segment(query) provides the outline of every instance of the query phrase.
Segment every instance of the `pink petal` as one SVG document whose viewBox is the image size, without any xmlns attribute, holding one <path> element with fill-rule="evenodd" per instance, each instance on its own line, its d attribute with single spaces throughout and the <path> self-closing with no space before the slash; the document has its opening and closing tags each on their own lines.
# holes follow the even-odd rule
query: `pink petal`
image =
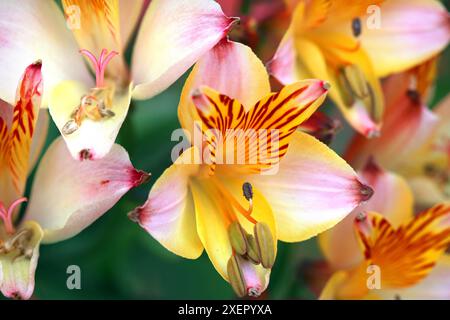
<svg viewBox="0 0 450 320">
<path fill-rule="evenodd" d="M 132 188 L 137 186 L 148 179 L 148 174 L 138 171 L 133 167 L 125 150 L 118 145 L 114 145 L 110 153 L 100 160 L 92 161 L 80 161 L 72 158 L 61 136 L 51 145 L 41 161 L 35 177 L 25 218 L 27 220 L 33 220 L 39 223 L 44 231 L 44 242 L 53 242 L 66 239 L 77 234 L 106 212 L 127 192 Z"/>
<path fill-rule="evenodd" d="M 150 98 L 168 87 L 193 65 L 200 57 L 226 36 L 235 19 L 226 17 L 216 2 L 207 0 L 153 0 L 150 5 L 145 15 L 135 44 L 132 62 L 132 78 L 136 86 L 133 96 L 138 99 Z"/>
</svg>

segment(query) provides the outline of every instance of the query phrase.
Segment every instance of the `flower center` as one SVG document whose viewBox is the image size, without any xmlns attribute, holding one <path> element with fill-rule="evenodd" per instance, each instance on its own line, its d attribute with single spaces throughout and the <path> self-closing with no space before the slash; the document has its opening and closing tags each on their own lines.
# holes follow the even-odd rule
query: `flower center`
<svg viewBox="0 0 450 320">
<path fill-rule="evenodd" d="M 81 97 L 80 104 L 75 109 L 71 115 L 71 119 L 63 126 L 62 131 L 63 135 L 69 135 L 78 130 L 81 125 L 82 121 L 86 118 L 96 121 L 113 117 L 115 114 L 111 109 L 116 86 L 112 85 L 105 86 L 104 79 L 104 73 L 108 64 L 118 53 L 114 51 L 109 52 L 105 49 L 103 49 L 98 60 L 89 50 L 84 49 L 79 51 L 91 61 L 96 74 L 96 87 L 91 89 L 89 93 Z"/>
<path fill-rule="evenodd" d="M 248 220 L 251 224 L 256 224 L 257 222 L 251 215 L 253 211 L 253 192 L 251 184 L 247 182 L 243 184 L 243 193 L 245 197 L 249 204 L 248 208 L 244 208 L 236 198 L 223 186 L 221 182 L 212 179 L 215 187 L 215 191 L 217 194 L 217 198 L 222 200 L 221 206 L 219 207 L 223 208 L 225 216 L 230 223 L 238 220 L 238 219 L 235 213 L 236 211 Z"/>
<path fill-rule="evenodd" d="M 12 218 L 15 209 L 22 203 L 27 201 L 27 198 L 23 197 L 22 197 L 13 202 L 7 210 L 4 205 L 0 200 L 0 217 L 1 219 L 4 223 L 5 229 L 8 234 L 11 235 L 15 233 L 15 229 L 13 223 Z"/>
</svg>

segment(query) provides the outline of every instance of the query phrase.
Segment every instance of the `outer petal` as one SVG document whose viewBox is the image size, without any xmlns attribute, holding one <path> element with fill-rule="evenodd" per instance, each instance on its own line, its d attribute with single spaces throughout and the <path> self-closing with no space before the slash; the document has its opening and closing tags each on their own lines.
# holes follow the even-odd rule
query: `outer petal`
<svg viewBox="0 0 450 320">
<path fill-rule="evenodd" d="M 37 171 L 33 185 L 29 204 L 27 208 L 25 219 L 37 221 L 44 231 L 44 242 L 53 242 L 63 240 L 75 235 L 88 226 L 108 210 L 129 190 L 147 180 L 148 175 L 133 168 L 126 151 L 118 145 L 114 145 L 110 153 L 101 160 L 91 161 L 79 161 L 72 158 L 66 147 L 62 138 L 58 138 L 49 148 L 43 158 Z"/>
<path fill-rule="evenodd" d="M 39 249 L 40 243 L 43 237 L 43 232 L 40 226 L 36 223 L 32 221 L 24 223 L 23 228 L 29 229 L 32 233 L 32 237 L 28 241 L 28 245 L 32 250 L 30 257 L 23 256 L 17 257 L 17 252 L 13 251 L 7 255 L 3 254 L 0 255 L 0 272 L 1 276 L 0 289 L 3 294 L 7 297 L 17 299 L 29 299 L 34 291 L 35 279 L 34 280 L 39 254 Z"/>
<path fill-rule="evenodd" d="M 79 129 L 69 135 L 65 135 L 62 131 L 63 126 L 71 119 L 72 112 L 80 105 L 80 98 L 90 91 L 85 85 L 76 82 L 68 81 L 58 85 L 53 92 L 50 99 L 49 111 L 55 123 L 62 134 L 73 157 L 77 159 L 84 158 L 87 150 L 90 159 L 97 159 L 101 158 L 107 154 L 113 145 L 122 124 L 128 112 L 131 98 L 131 89 L 118 92 L 115 93 L 112 103 L 112 111 L 116 114 L 111 118 L 95 121 L 87 118 L 83 120 Z"/>
<path fill-rule="evenodd" d="M 195 150 L 193 147 L 184 152 L 176 162 L 164 172 L 160 178 L 156 181 L 151 190 L 148 199 L 144 205 L 136 209 L 132 214 L 138 221 L 140 225 L 165 247 L 172 252 L 186 258 L 195 259 L 199 257 L 203 251 L 203 246 L 199 239 L 196 226 L 194 205 L 192 195 L 189 189 L 189 181 L 192 175 L 196 174 L 199 169 L 199 165 L 190 160 Z"/>
<path fill-rule="evenodd" d="M 2 201 L 8 205 L 23 194 L 27 177 L 30 169 L 30 151 L 38 113 L 41 103 L 42 89 L 43 85 L 42 81 L 41 62 L 36 62 L 27 67 L 17 88 L 17 94 L 15 104 L 13 108 L 6 103 L 2 102 L 0 117 L 0 147 L 1 151 L 0 158 L 0 185 L 2 196 Z"/>
<path fill-rule="evenodd" d="M 250 180 L 263 194 L 272 208 L 278 228 L 279 239 L 288 242 L 302 241 L 318 234 L 332 227 L 341 220 L 363 201 L 368 200 L 371 195 L 371 190 L 360 182 L 352 168 L 329 148 L 314 138 L 305 133 L 295 132 L 286 156 L 281 160 L 279 170 L 275 175 L 265 176 L 255 176 Z"/>
<path fill-rule="evenodd" d="M 271 91 L 268 75 L 263 64 L 250 48 L 242 44 L 224 39 L 220 42 L 211 50 L 204 54 L 200 60 L 196 63 L 185 84 L 182 93 L 178 109 L 178 117 L 183 128 L 193 134 L 194 125 L 193 121 L 198 118 L 196 110 L 191 98 L 193 91 L 203 85 L 208 86 L 232 98 L 239 100 L 247 110 L 257 102 L 261 98 L 268 95 Z"/>
<path fill-rule="evenodd" d="M 44 95 L 43 99 L 45 105 L 52 88 L 62 80 L 76 80 L 91 84 L 92 79 L 80 55 L 75 41 L 70 31 L 66 26 L 63 15 L 54 1 L 38 0 L 25 0 L 20 2 L 0 1 L 0 54 L 2 58 L 0 64 L 2 71 L 0 85 L 0 97 L 12 104 L 15 98 L 15 90 L 24 69 L 39 58 L 43 61 Z"/>
<path fill-rule="evenodd" d="M 443 4 L 438 1 L 430 0 L 390 0 L 384 2 L 381 6 L 381 28 L 377 29 L 375 28 L 369 29 L 364 23 L 361 39 L 363 45 L 374 62 L 375 71 L 378 76 L 382 77 L 392 73 L 402 71 L 410 68 L 436 55 L 447 46 L 450 39 L 450 22 L 448 13 Z"/>
<path fill-rule="evenodd" d="M 360 175 L 361 179 L 374 190 L 374 194 L 371 199 L 357 208 L 342 221 L 333 228 L 323 233 L 319 237 L 319 241 L 322 251 L 330 264 L 336 269 L 347 269 L 355 266 L 363 260 L 363 256 L 360 249 L 354 230 L 354 221 L 358 214 L 365 211 L 375 211 L 380 213 L 396 227 L 412 218 L 413 214 L 413 195 L 405 180 L 398 175 L 385 171 L 380 168 L 373 162 L 369 162 Z"/>
<path fill-rule="evenodd" d="M 225 16 L 216 2 L 208 0 L 152 0 L 143 20 L 135 45 L 132 61 L 132 79 L 137 86 L 134 91 L 133 97 L 139 99 L 149 98 L 164 90 L 176 80 L 204 54 L 224 37 L 235 20 Z"/>
</svg>

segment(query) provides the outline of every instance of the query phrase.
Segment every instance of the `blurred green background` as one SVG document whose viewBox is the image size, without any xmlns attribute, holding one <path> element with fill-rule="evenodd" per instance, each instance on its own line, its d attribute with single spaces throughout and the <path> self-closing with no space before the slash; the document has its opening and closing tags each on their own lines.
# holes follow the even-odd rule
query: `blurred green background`
<svg viewBox="0 0 450 320">
<path fill-rule="evenodd" d="M 151 186 L 165 169 L 171 165 L 170 152 L 176 142 L 171 142 L 170 136 L 173 130 L 179 128 L 177 116 L 177 108 L 179 97 L 186 75 L 164 92 L 148 101 L 137 102 L 132 105 L 130 114 L 120 132 L 117 142 L 127 149 L 135 167 L 152 173 L 151 182 L 131 191 L 108 212 L 91 226 L 72 239 L 56 244 L 41 246 L 41 254 L 36 276 L 36 285 L 34 298 L 39 299 L 234 299 L 234 295 L 228 284 L 218 275 L 205 253 L 197 260 L 187 260 L 171 254 L 142 229 L 127 218 L 127 213 L 145 202 Z M 301 265 L 321 256 L 314 238 L 305 242 L 294 244 L 279 243 L 279 251 L 265 298 L 278 299 L 309 299 L 313 297 L 300 275 Z M 450 91 L 450 76 L 449 71 L 450 51 L 446 50 L 440 62 L 439 75 L 433 105 Z M 69 290 L 66 286 L 67 275 L 66 270 L 69 265 L 78 265 L 81 269 L 81 290 Z M 336 150 L 342 150 L 349 129 L 345 127 L 341 134 L 337 136 Z M 59 133 L 52 122 L 48 136 L 47 145 L 57 137 Z M 329 101 L 323 110 L 334 110 Z M 243 10 L 249 5 L 250 1 L 245 1 Z"/>
</svg>

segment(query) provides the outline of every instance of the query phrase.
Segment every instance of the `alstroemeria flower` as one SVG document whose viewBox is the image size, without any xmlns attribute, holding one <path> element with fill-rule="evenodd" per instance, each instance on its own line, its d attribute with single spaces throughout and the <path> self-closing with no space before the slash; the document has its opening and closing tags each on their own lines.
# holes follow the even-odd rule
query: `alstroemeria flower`
<svg viewBox="0 0 450 320">
<path fill-rule="evenodd" d="M 95 159 L 105 156 L 113 145 L 119 130 L 127 114 L 131 99 L 144 99 L 149 98 L 164 90 L 186 71 L 203 54 L 224 37 L 235 20 L 224 15 L 217 3 L 211 0 L 153 0 L 146 10 L 139 28 L 133 52 L 131 67 L 127 66 L 124 58 L 126 45 L 139 19 L 145 1 L 105 0 L 98 1 L 62 0 L 67 22 L 54 1 L 40 0 L 24 0 L 19 3 L 1 0 L 0 6 L 0 50 L 2 71 L 0 93 L 6 101 L 11 102 L 11 84 L 17 82 L 13 75 L 38 58 L 44 62 L 45 93 L 44 104 L 49 103 L 50 114 L 63 136 L 73 157 Z M 83 57 L 90 65 L 95 77 L 91 76 Z"/>
<path fill-rule="evenodd" d="M 292 10 L 292 19 L 291 24 L 269 66 L 271 73 L 285 85 L 306 77 L 314 77 L 329 81 L 332 86 L 330 95 L 351 125 L 359 132 L 368 137 L 376 136 L 379 132 L 382 122 L 384 111 L 383 98 L 379 79 L 392 73 L 406 70 L 434 56 L 446 46 L 450 38 L 450 28 L 448 12 L 440 2 L 435 0 L 354 0 L 345 2 L 334 0 L 287 0 Z"/>
<path fill-rule="evenodd" d="M 129 215 L 167 249 L 183 257 L 193 259 L 199 257 L 205 249 L 215 268 L 225 280 L 229 281 L 238 295 L 260 295 L 268 285 L 270 270 L 275 260 L 277 240 L 295 242 L 307 239 L 335 225 L 360 203 L 371 197 L 371 189 L 361 183 L 352 168 L 328 147 L 311 136 L 296 130 L 322 103 L 327 93 L 328 84 L 319 80 L 305 80 L 285 87 L 277 93 L 271 93 L 268 75 L 263 65 L 250 48 L 238 43 L 223 40 L 197 62 L 184 87 L 179 107 L 179 119 L 189 138 L 191 147 L 182 153 L 176 162 L 164 172 L 152 188 L 147 202 Z M 253 133 L 263 133 L 272 130 L 279 134 L 256 137 Z M 219 143 L 221 136 L 232 148 L 223 149 L 224 144 Z M 222 156 L 231 156 L 232 162 L 224 161 Z M 195 139 L 199 132 L 201 141 Z"/>
<path fill-rule="evenodd" d="M 374 157 L 381 166 L 406 178 L 413 190 L 417 204 L 422 207 L 429 207 L 440 202 L 450 201 L 450 97 L 446 97 L 432 112 L 424 105 L 425 95 L 429 86 L 428 76 L 429 72 L 420 72 L 424 68 L 418 68 L 407 72 L 392 76 L 383 84 L 386 100 L 387 111 L 384 118 L 384 125 L 379 138 L 368 140 L 361 136 L 356 136 L 350 146 L 345 157 L 354 167 L 360 168 L 370 157 Z"/>
<path fill-rule="evenodd" d="M 23 195 L 27 177 L 38 157 L 45 141 L 47 124 L 46 109 L 39 112 L 43 91 L 43 84 L 40 61 L 27 67 L 17 89 L 17 96 L 13 106 L 0 98 L 0 270 L 0 289 L 6 297 L 29 299 L 34 289 L 34 275 L 39 254 L 40 242 L 53 242 L 66 239 L 80 232 L 113 206 L 127 191 L 145 181 L 148 175 L 133 168 L 126 151 L 118 145 L 114 145 L 109 153 L 102 160 L 81 162 L 72 158 L 62 138 L 57 139 L 49 148 L 42 158 L 33 183 L 30 200 L 23 218 L 18 220 L 18 206 L 27 200 Z"/>
<path fill-rule="evenodd" d="M 450 280 L 450 257 L 444 254 L 450 242 L 450 207 L 446 205 L 438 206 L 423 212 L 414 218 L 414 208 L 412 192 L 404 179 L 397 175 L 382 169 L 371 158 L 361 173 L 361 179 L 374 189 L 374 195 L 370 200 L 356 209 L 335 227 L 320 235 L 320 244 L 330 270 L 334 271 L 321 295 L 322 299 L 371 299 L 375 298 L 388 299 L 448 299 L 450 295 L 448 291 Z M 362 213 L 366 211 L 372 212 L 366 216 Z M 357 233 L 353 232 L 356 225 Z"/>
</svg>

